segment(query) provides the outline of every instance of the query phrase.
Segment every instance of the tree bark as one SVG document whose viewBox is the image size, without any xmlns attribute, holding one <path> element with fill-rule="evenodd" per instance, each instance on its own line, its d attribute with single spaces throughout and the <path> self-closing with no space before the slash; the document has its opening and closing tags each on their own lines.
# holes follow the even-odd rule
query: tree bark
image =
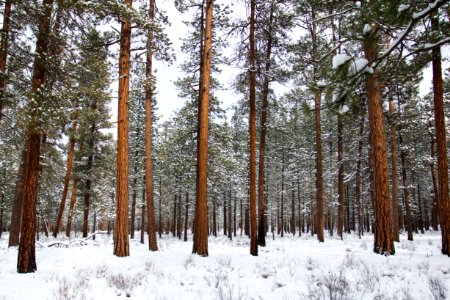
<svg viewBox="0 0 450 300">
<path fill-rule="evenodd" d="M 315 113 L 316 153 L 316 200 L 315 219 L 316 223 L 314 227 L 314 231 L 318 234 L 317 235 L 319 242 L 324 242 L 324 215 L 323 211 L 324 207 L 323 184 L 323 176 L 322 153 L 321 123 L 321 95 L 320 91 L 317 91 L 314 98 L 315 102 Z"/>
<path fill-rule="evenodd" d="M 212 30 L 213 8 L 214 0 L 207 0 L 206 5 L 205 42 L 203 52 L 201 81 L 199 102 L 198 123 L 197 169 L 196 190 L 196 197 L 194 235 L 193 252 L 201 256 L 208 256 L 208 219 L 207 196 L 207 173 L 208 151 L 208 128 L 209 106 L 210 79 L 212 52 Z"/>
<path fill-rule="evenodd" d="M 391 95 L 389 101 L 390 127 L 390 141 L 391 149 L 392 185 L 392 211 L 393 219 L 392 217 L 393 237 L 393 241 L 399 242 L 399 223 L 398 200 L 398 171 L 397 148 L 397 135 L 395 125 L 395 120 L 394 101 Z"/>
<path fill-rule="evenodd" d="M 82 229 L 83 233 L 83 237 L 87 237 L 89 232 L 89 220 L 90 200 L 91 196 L 92 174 L 93 161 L 94 149 L 94 135 L 96 128 L 95 121 L 91 126 L 91 136 L 89 142 L 89 150 L 90 152 L 88 157 L 86 173 L 88 177 L 87 178 L 85 184 L 84 198 L 83 213 L 83 224 Z"/>
<path fill-rule="evenodd" d="M 5 6 L 3 20 L 3 26 L 1 34 L 0 55 L 0 127 L 2 122 L 3 112 L 3 108 L 6 96 L 6 89 L 7 81 L 6 72 L 6 68 L 8 49 L 8 41 L 10 22 L 11 8 L 12 0 L 5 0 Z"/>
<path fill-rule="evenodd" d="M 188 223 L 188 218 L 189 200 L 189 193 L 190 192 L 186 191 L 186 197 L 185 208 L 184 225 L 184 241 L 187 241 L 187 237 Z"/>
<path fill-rule="evenodd" d="M 358 234 L 360 239 L 363 234 L 364 230 L 362 210 L 361 202 L 361 165 L 362 161 L 363 143 L 363 138 L 365 118 L 366 117 L 362 116 L 359 131 L 359 137 L 357 155 L 356 178 L 356 204 L 358 224 Z"/>
<path fill-rule="evenodd" d="M 19 246 L 21 226 L 23 203 L 24 191 L 24 183 L 26 171 L 27 164 L 26 160 L 27 156 L 25 147 L 22 152 L 22 158 L 17 177 L 13 205 L 11 215 L 10 231 L 9 238 L 8 247 Z"/>
<path fill-rule="evenodd" d="M 56 238 L 60 228 L 63 214 L 64 212 L 68 190 L 73 161 L 74 156 L 76 139 L 77 117 L 76 117 L 72 124 L 72 132 L 70 140 L 70 145 L 68 154 L 66 171 L 63 190 L 62 197 L 60 204 L 56 221 L 54 226 L 52 235 Z"/>
<path fill-rule="evenodd" d="M 76 203 L 76 197 L 77 189 L 78 179 L 74 178 L 72 182 L 71 198 L 70 201 L 68 214 L 67 218 L 66 233 L 67 238 L 68 236 L 69 238 L 72 230 L 72 221 L 75 203 Z"/>
<path fill-rule="evenodd" d="M 126 16 L 123 16 L 121 24 L 120 47 L 119 70 L 119 85 L 118 92 L 119 96 L 118 105 L 117 164 L 117 177 L 116 192 L 117 196 L 116 217 L 114 236 L 114 255 L 121 257 L 129 256 L 128 215 L 128 124 L 128 111 L 129 91 L 130 69 L 130 55 L 131 33 L 131 23 Z M 132 0 L 124 0 L 125 4 L 131 8 L 132 4 Z"/>
<path fill-rule="evenodd" d="M 272 37 L 272 27 L 275 2 L 272 0 L 270 11 L 267 38 L 267 46 L 265 58 L 265 68 L 262 100 L 260 128 L 261 128 L 259 150 L 258 188 L 258 231 L 257 242 L 259 246 L 266 246 L 265 235 L 266 237 L 265 210 L 265 195 L 264 191 L 265 183 L 265 150 L 267 127 L 267 121 L 268 101 L 270 80 L 269 75 L 271 67 Z"/>
<path fill-rule="evenodd" d="M 433 48 L 432 53 L 433 85 L 433 98 L 435 118 L 435 125 L 438 165 L 439 198 L 440 216 L 442 240 L 442 246 L 441 250 L 444 255 L 450 256 L 450 220 L 449 185 L 447 149 L 447 144 L 445 120 L 444 106 L 443 87 L 441 60 L 441 55 L 440 46 Z M 439 27 L 439 19 L 437 13 L 432 13 L 432 26 L 433 30 L 437 30 Z"/>
<path fill-rule="evenodd" d="M 154 41 L 153 34 L 153 30 L 149 29 L 147 33 L 147 51 L 146 74 L 146 99 L 145 103 L 146 118 L 145 133 L 146 137 L 145 144 L 145 149 L 146 153 L 145 158 L 145 178 L 146 180 L 145 184 L 147 207 L 147 228 L 149 243 L 149 251 L 157 251 L 158 249 L 156 237 L 156 231 L 154 207 L 153 186 L 152 148 L 152 107 L 153 89 L 152 82 L 153 78 L 152 69 L 153 45 Z M 155 0 L 149 0 L 149 16 L 151 20 L 155 20 Z"/>
<path fill-rule="evenodd" d="M 39 93 L 40 88 L 44 85 L 47 70 L 46 59 L 48 49 L 50 26 L 50 22 L 53 0 L 44 0 L 43 5 L 43 13 L 40 17 L 38 36 L 37 36 L 35 57 L 32 80 L 32 96 L 35 100 L 29 102 L 28 106 L 31 117 L 27 129 L 26 150 L 26 160 L 27 164 L 24 185 L 24 194 L 21 232 L 19 246 L 17 268 L 18 273 L 27 273 L 36 271 L 37 267 L 35 255 L 36 204 L 39 170 L 39 163 L 41 139 L 40 117 L 36 115 L 35 111 L 40 109 L 44 105 L 44 100 Z"/>
<path fill-rule="evenodd" d="M 381 85 L 378 77 L 377 70 L 375 73 L 367 75 L 367 90 L 371 148 L 372 153 L 373 175 L 373 199 L 375 214 L 375 227 L 374 252 L 379 254 L 390 255 L 395 253 L 394 245 L 392 237 L 389 185 L 389 175 L 387 159 L 387 151 L 386 138 L 384 130 L 384 119 L 381 101 L 382 97 L 381 92 Z M 371 33 L 366 36 L 363 45 L 366 59 L 371 61 L 377 58 L 379 50 L 379 35 L 377 28 L 373 28 Z"/>
<path fill-rule="evenodd" d="M 339 204 L 338 213 L 338 235 L 342 241 L 343 237 L 344 215 L 344 203 L 345 199 L 344 194 L 344 174 L 343 151 L 343 124 L 342 115 L 339 113 L 337 117 L 338 121 L 338 133 L 337 131 L 338 139 L 338 167 L 339 165 L 338 174 L 338 195 L 339 201 L 338 199 Z"/>
<path fill-rule="evenodd" d="M 413 241 L 413 225 L 411 212 L 410 203 L 408 184 L 407 178 L 406 163 L 406 154 L 404 150 L 401 150 L 400 153 L 402 178 L 403 190 L 403 197 L 405 204 L 406 216 L 406 220 L 408 236 L 408 240 Z M 400 131 L 399 134 L 399 138 L 400 146 L 402 146 L 403 142 L 402 135 Z"/>
</svg>

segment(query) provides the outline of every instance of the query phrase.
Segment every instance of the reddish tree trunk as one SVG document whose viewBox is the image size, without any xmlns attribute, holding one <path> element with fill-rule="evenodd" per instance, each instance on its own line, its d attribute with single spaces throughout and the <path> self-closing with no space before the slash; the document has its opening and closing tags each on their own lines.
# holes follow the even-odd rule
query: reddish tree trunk
<svg viewBox="0 0 450 300">
<path fill-rule="evenodd" d="M 374 74 L 369 74 L 367 78 L 367 89 L 369 120 L 373 170 L 373 199 L 375 214 L 375 227 L 374 252 L 387 255 L 394 254 L 395 252 L 392 236 L 390 203 L 389 186 L 389 175 L 387 159 L 387 149 L 386 138 L 384 130 L 384 119 L 381 101 L 382 97 L 381 92 L 381 86 L 376 70 Z M 379 49 L 379 38 L 376 27 L 365 40 L 363 46 L 366 59 L 371 61 L 377 58 Z"/>
<path fill-rule="evenodd" d="M 443 254 L 450 256 L 450 211 L 449 188 L 448 184 L 449 180 L 448 171 L 447 146 L 444 106 L 443 87 L 441 60 L 441 54 L 440 47 L 436 47 L 432 50 L 433 88 L 434 98 L 433 96 L 435 119 L 436 143 L 437 147 L 438 169 L 439 197 L 440 217 L 442 240 L 442 246 L 441 250 Z M 439 28 L 439 21 L 438 16 L 435 12 L 432 16 L 432 26 L 435 31 Z"/>
<path fill-rule="evenodd" d="M 17 177 L 13 205 L 11 215 L 11 219 L 9 237 L 8 247 L 18 246 L 20 239 L 21 224 L 22 216 L 23 200 L 24 192 L 24 183 L 27 165 L 26 160 L 26 148 L 22 152 L 22 158 Z"/>
<path fill-rule="evenodd" d="M 392 97 L 390 97 L 389 102 L 389 110 L 391 123 L 390 126 L 390 143 L 391 147 L 392 177 L 392 211 L 393 219 L 392 217 L 393 236 L 393 240 L 399 242 L 399 222 L 398 199 L 398 172 L 397 149 L 397 137 L 395 125 L 395 121 L 394 102 Z"/>
<path fill-rule="evenodd" d="M 344 212 L 344 174 L 343 151 L 343 124 L 342 117 L 339 113 L 338 116 L 338 161 L 339 168 L 338 173 L 338 195 L 339 199 L 338 218 L 338 236 L 343 240 Z"/>
<path fill-rule="evenodd" d="M 207 191 L 207 172 L 208 150 L 208 127 L 209 107 L 210 77 L 212 53 L 212 28 L 213 10 L 214 0 L 206 0 L 206 15 L 205 32 L 204 36 L 205 40 L 202 58 L 202 66 L 200 92 L 198 118 L 197 163 L 196 194 L 195 216 L 193 253 L 203 256 L 208 256 L 208 224 Z"/>
<path fill-rule="evenodd" d="M 121 257 L 129 256 L 128 217 L 128 138 L 129 134 L 128 129 L 128 108 L 129 92 L 130 70 L 130 55 L 131 33 L 131 22 L 127 17 L 122 16 L 120 43 L 119 74 L 119 87 L 118 92 L 119 96 L 118 105 L 118 123 L 117 146 L 117 179 L 116 190 L 117 197 L 116 220 L 114 235 L 114 255 Z M 131 8 L 132 4 L 132 0 L 124 0 L 125 4 Z"/>
<path fill-rule="evenodd" d="M 1 35 L 0 54 L 0 126 L 2 121 L 3 111 L 3 104 L 5 100 L 6 88 L 6 82 L 7 84 L 6 75 L 7 52 L 8 48 L 8 40 L 11 10 L 11 6 L 12 0 L 6 0 L 5 5 L 3 21 L 3 27 Z"/>
<path fill-rule="evenodd" d="M 153 42 L 153 31 L 149 30 L 147 34 L 147 51 L 146 74 L 146 94 L 145 109 L 146 115 L 145 132 L 146 136 L 145 145 L 146 156 L 145 161 L 145 185 L 147 205 L 147 228 L 149 243 L 149 251 L 157 251 L 158 249 L 156 237 L 156 232 L 154 208 L 153 187 L 152 149 L 152 96 L 153 92 L 152 81 L 153 77 L 152 72 Z M 155 14 L 155 0 L 149 0 L 149 16 L 151 20 L 154 20 Z"/>
<path fill-rule="evenodd" d="M 56 238 L 61 224 L 62 217 L 64 212 L 68 189 L 73 161 L 76 140 L 76 136 L 77 120 L 75 119 L 72 124 L 72 134 L 70 140 L 70 144 L 67 161 L 66 174 L 65 176 L 62 197 L 59 208 L 53 231 L 53 237 Z"/>
<path fill-rule="evenodd" d="M 24 194 L 21 232 L 19 246 L 17 267 L 18 273 L 27 273 L 36 271 L 37 269 L 35 254 L 36 199 L 37 197 L 39 169 L 40 145 L 41 141 L 40 116 L 35 116 L 35 111 L 39 110 L 45 101 L 39 93 L 39 89 L 43 86 L 47 70 L 46 61 L 46 56 L 48 48 L 51 15 L 53 0 L 44 0 L 43 5 L 43 9 L 44 13 L 40 17 L 38 34 L 36 44 L 36 49 L 32 81 L 32 96 L 35 100 L 29 102 L 28 107 L 31 118 L 27 129 L 26 150 L 26 169 L 24 185 Z"/>
</svg>

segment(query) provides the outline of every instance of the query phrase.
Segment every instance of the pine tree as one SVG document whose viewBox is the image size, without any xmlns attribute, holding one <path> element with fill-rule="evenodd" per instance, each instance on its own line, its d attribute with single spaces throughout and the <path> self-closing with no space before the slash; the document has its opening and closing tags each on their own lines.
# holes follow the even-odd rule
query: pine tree
<svg viewBox="0 0 450 300">
<path fill-rule="evenodd" d="M 41 140 L 42 135 L 40 127 L 42 123 L 37 112 L 45 102 L 41 91 L 40 90 L 45 81 L 46 67 L 46 57 L 49 41 L 48 37 L 50 30 L 50 19 L 52 12 L 52 8 L 53 0 L 44 0 L 43 4 L 44 12 L 40 17 L 39 30 L 36 43 L 36 49 L 32 83 L 32 95 L 29 102 L 28 110 L 30 114 L 30 119 L 27 130 L 26 155 L 26 173 L 24 184 L 24 194 L 21 231 L 19 247 L 17 269 L 19 273 L 28 273 L 36 271 L 37 267 L 35 253 L 35 236 L 36 202 Z"/>
<path fill-rule="evenodd" d="M 116 221 L 114 235 L 114 255 L 121 257 L 129 256 L 128 220 L 128 108 L 127 104 L 129 96 L 130 64 L 131 27 L 131 23 L 128 17 L 124 16 L 122 18 L 120 44 L 119 73 L 119 86 L 118 117 L 117 154 L 117 180 L 116 184 L 117 198 Z M 132 7 L 132 0 L 126 0 L 126 6 Z"/>
</svg>

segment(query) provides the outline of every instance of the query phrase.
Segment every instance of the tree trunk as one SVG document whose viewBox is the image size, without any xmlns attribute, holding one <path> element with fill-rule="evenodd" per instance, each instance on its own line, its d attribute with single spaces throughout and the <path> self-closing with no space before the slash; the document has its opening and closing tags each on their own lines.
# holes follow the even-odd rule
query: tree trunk
<svg viewBox="0 0 450 300">
<path fill-rule="evenodd" d="M 128 111 L 129 91 L 130 69 L 130 55 L 131 33 L 131 23 L 126 16 L 123 16 L 121 24 L 120 47 L 119 69 L 118 108 L 117 160 L 117 175 L 116 192 L 117 196 L 116 217 L 114 236 L 114 255 L 121 257 L 129 256 L 128 215 L 128 138 L 129 134 L 128 129 Z M 125 3 L 130 9 L 132 5 L 132 0 L 124 0 Z"/>
<path fill-rule="evenodd" d="M 9 238 L 8 247 L 18 246 L 21 228 L 22 213 L 24 194 L 24 183 L 26 171 L 27 164 L 26 159 L 26 147 L 22 152 L 22 158 L 17 177 L 13 205 L 11 215 L 10 231 Z"/>
<path fill-rule="evenodd" d="M 158 249 L 156 237 L 156 231 L 154 207 L 153 186 L 152 148 L 152 125 L 153 89 L 152 82 L 153 78 L 152 71 L 153 43 L 154 44 L 153 31 L 151 28 L 147 33 L 147 51 L 146 74 L 145 113 L 146 111 L 145 136 L 146 136 L 145 143 L 145 184 L 147 207 L 147 228 L 149 243 L 149 251 L 157 251 Z M 155 0 L 149 0 L 149 14 L 150 20 L 155 20 Z"/>
<path fill-rule="evenodd" d="M 291 201 L 291 218 L 290 231 L 293 236 L 295 236 L 296 230 L 295 210 L 295 186 L 294 182 L 292 182 Z"/>
<path fill-rule="evenodd" d="M 381 87 L 376 70 L 375 73 L 367 75 L 367 90 L 371 145 L 373 169 L 373 199 L 375 214 L 375 227 L 374 252 L 387 255 L 395 254 L 394 244 L 392 237 L 389 185 L 389 177 L 386 138 L 384 130 L 384 119 L 381 101 L 382 97 L 381 92 Z M 366 59 L 371 61 L 378 57 L 380 39 L 376 27 L 373 32 L 366 36 L 363 46 Z"/>
<path fill-rule="evenodd" d="M 94 133 L 96 129 L 95 121 L 91 126 L 91 137 L 89 143 L 89 150 L 90 152 L 88 158 L 86 174 L 87 174 L 88 178 L 86 179 L 84 196 L 83 215 L 83 237 L 87 237 L 89 232 L 88 228 L 89 222 L 90 199 L 91 195 L 92 173 L 93 162 L 94 142 Z"/>
<path fill-rule="evenodd" d="M 44 98 L 38 93 L 44 83 L 47 71 L 46 60 L 49 38 L 50 26 L 50 22 L 53 0 L 44 0 L 43 5 L 43 13 L 40 17 L 38 34 L 36 44 L 35 61 L 34 61 L 32 81 L 32 94 L 35 100 L 28 103 L 28 110 L 32 116 L 27 128 L 26 151 L 26 170 L 24 184 L 24 193 L 21 230 L 18 255 L 17 269 L 18 273 L 27 273 L 36 271 L 37 269 L 35 254 L 36 204 L 39 170 L 39 163 L 41 139 L 41 133 L 39 117 L 35 115 L 35 111 L 39 110 L 44 104 Z"/>
<path fill-rule="evenodd" d="M 72 182 L 71 197 L 69 207 L 68 216 L 67 216 L 66 235 L 69 238 L 72 230 L 72 221 L 75 203 L 76 203 L 76 197 L 78 180 L 76 177 Z"/>
<path fill-rule="evenodd" d="M 322 152 L 321 125 L 321 95 L 320 91 L 317 91 L 314 98 L 315 102 L 315 112 L 316 152 L 316 196 L 315 223 L 314 230 L 317 234 L 319 242 L 324 242 L 324 211 L 323 180 Z"/>
<path fill-rule="evenodd" d="M 208 151 L 208 127 L 209 105 L 210 81 L 212 50 L 212 30 L 213 8 L 214 0 L 206 0 L 206 18 L 204 39 L 205 38 L 204 48 L 202 52 L 202 66 L 199 104 L 198 121 L 197 171 L 196 184 L 196 198 L 194 228 L 194 235 L 193 252 L 201 256 L 208 256 L 208 219 L 207 196 L 207 173 Z"/>
<path fill-rule="evenodd" d="M 213 214 L 212 219 L 213 217 L 213 224 L 212 226 L 213 234 L 216 238 L 217 236 L 217 228 L 216 211 L 216 201 L 214 196 L 213 199 Z"/>
<path fill-rule="evenodd" d="M 231 184 L 230 187 L 229 193 L 228 206 L 228 237 L 231 241 L 232 239 L 232 200 L 231 195 L 232 193 L 231 188 Z"/>
<path fill-rule="evenodd" d="M 186 196 L 185 209 L 184 226 L 184 241 L 187 241 L 187 237 L 188 223 L 188 218 L 189 200 L 189 193 L 190 192 L 186 191 Z"/>
<path fill-rule="evenodd" d="M 419 230 L 420 228 L 421 233 L 424 234 L 424 229 L 423 212 L 423 208 L 421 195 L 420 186 L 420 182 L 418 179 L 417 184 L 417 190 L 418 208 L 418 222 L 417 226 Z"/>
<path fill-rule="evenodd" d="M 433 96 L 435 119 L 435 126 L 437 150 L 438 164 L 439 200 L 438 202 L 439 206 L 442 238 L 442 248 L 441 250 L 444 255 L 450 256 L 450 217 L 449 188 L 448 184 L 449 180 L 448 171 L 447 144 L 444 107 L 443 86 L 441 60 L 441 54 L 440 47 L 438 46 L 432 49 L 433 88 L 434 98 Z M 432 26 L 433 30 L 437 30 L 439 27 L 439 19 L 437 13 L 432 13 Z"/>
<path fill-rule="evenodd" d="M 391 150 L 392 184 L 392 211 L 393 219 L 392 217 L 393 239 L 394 241 L 399 242 L 399 222 L 398 199 L 398 172 L 397 149 L 397 137 L 395 124 L 395 120 L 394 101 L 392 96 L 390 96 L 389 101 L 390 127 L 390 140 Z"/>
<path fill-rule="evenodd" d="M 226 193 L 224 190 L 223 195 L 224 199 L 223 206 L 223 233 L 226 237 L 227 235 L 227 229 L 228 225 L 227 218 L 227 204 Z"/>
<path fill-rule="evenodd" d="M 284 187 L 285 167 L 285 153 L 283 148 L 282 159 L 282 163 L 281 186 L 280 213 L 280 223 L 279 228 L 281 237 L 284 237 Z"/>
<path fill-rule="evenodd" d="M 437 177 L 434 165 L 435 157 L 435 138 L 433 134 L 430 134 L 431 142 L 430 141 L 431 154 L 430 171 L 431 171 L 433 187 L 433 222 L 432 220 L 433 226 L 433 230 L 437 231 L 438 229 L 439 217 L 439 198 L 440 200 L 439 194 L 439 190 L 438 186 Z M 429 127 L 430 129 L 432 125 L 430 123 Z"/>
<path fill-rule="evenodd" d="M 145 225 L 145 221 L 146 205 L 144 204 L 145 198 L 145 191 L 143 191 L 143 199 L 141 211 L 141 218 L 140 243 L 143 244 L 144 244 Z"/>
<path fill-rule="evenodd" d="M 159 178 L 159 213 L 159 218 L 158 222 L 159 222 L 158 226 L 159 236 L 161 239 L 162 235 L 163 228 L 162 221 L 162 182 L 161 175 Z"/>
<path fill-rule="evenodd" d="M 338 199 L 339 204 L 338 213 L 338 235 L 342 241 L 343 237 L 344 215 L 344 203 L 345 199 L 344 194 L 344 173 L 343 150 L 343 124 L 342 115 L 339 113 L 337 117 L 338 121 L 338 133 L 337 131 L 338 139 L 338 164 L 339 168 L 338 173 L 338 195 L 339 201 Z"/>
<path fill-rule="evenodd" d="M 249 100 L 250 104 L 249 127 L 250 144 L 249 181 L 249 193 L 250 199 L 249 203 L 250 207 L 250 254 L 254 256 L 258 256 L 257 233 L 256 206 L 256 76 L 255 53 L 255 5 L 256 0 L 251 0 L 250 5 L 250 26 L 249 49 L 249 73 L 250 91 Z"/>
<path fill-rule="evenodd" d="M 7 83 L 6 70 L 7 56 L 8 46 L 9 26 L 10 22 L 11 8 L 12 0 L 5 0 L 5 6 L 3 18 L 3 26 L 1 34 L 0 55 L 0 114 L 0 127 L 3 115 L 3 106 L 6 99 L 6 87 Z"/>
<path fill-rule="evenodd" d="M 172 234 L 175 238 L 176 234 L 177 214 L 177 203 L 178 195 L 179 194 L 175 193 L 173 206 L 172 223 L 172 227 L 171 225 L 172 230 Z"/>
<path fill-rule="evenodd" d="M 77 119 L 76 117 L 72 124 L 72 132 L 70 140 L 70 145 L 68 154 L 66 171 L 63 190 L 62 197 L 60 204 L 56 221 L 53 230 L 53 237 L 57 237 L 61 223 L 62 217 L 64 212 L 68 189 L 72 167 L 75 149 L 76 137 Z"/>
<path fill-rule="evenodd" d="M 361 164 L 363 148 L 363 138 L 365 118 L 363 114 L 361 121 L 359 131 L 359 137 L 357 153 L 356 179 L 356 205 L 358 224 L 358 235 L 360 239 L 363 234 L 364 230 L 362 210 L 361 202 Z"/>
<path fill-rule="evenodd" d="M 133 188 L 132 196 L 131 211 L 130 230 L 130 239 L 134 239 L 136 213 L 136 209 L 137 189 L 137 178 L 135 178 L 133 179 L 132 190 Z M 137 165 L 135 161 L 135 166 L 134 170 L 135 170 L 134 174 L 136 175 L 137 171 Z"/>
<path fill-rule="evenodd" d="M 268 106 L 269 86 L 270 80 L 269 75 L 271 66 L 272 36 L 272 27 L 274 11 L 275 2 L 272 0 L 270 11 L 268 29 L 268 36 L 265 60 L 265 66 L 263 90 L 262 100 L 260 128 L 261 128 L 259 150 L 258 188 L 258 211 L 259 217 L 257 242 L 259 246 L 266 246 L 265 237 L 266 233 L 265 214 L 265 195 L 264 191 L 265 183 L 265 150 L 267 126 L 267 116 Z"/>
<path fill-rule="evenodd" d="M 408 186 L 406 166 L 406 155 L 405 151 L 401 149 L 400 151 L 401 167 L 402 176 L 403 192 L 403 197 L 405 204 L 406 216 L 406 220 L 408 235 L 408 240 L 413 241 L 413 225 L 410 204 L 409 191 Z M 401 131 L 400 133 L 400 129 L 398 133 L 399 137 L 400 147 L 403 145 L 403 141 Z"/>
</svg>

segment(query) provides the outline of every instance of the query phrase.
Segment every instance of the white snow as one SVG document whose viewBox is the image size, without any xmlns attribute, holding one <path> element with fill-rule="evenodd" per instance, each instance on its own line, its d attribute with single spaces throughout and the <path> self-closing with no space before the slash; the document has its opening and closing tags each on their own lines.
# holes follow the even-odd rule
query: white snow
<svg viewBox="0 0 450 300">
<path fill-rule="evenodd" d="M 365 24 L 363 29 L 363 33 L 366 34 L 370 33 L 371 31 L 372 30 L 370 25 L 369 24 Z"/>
<path fill-rule="evenodd" d="M 0 299 L 124 299 L 128 296 L 135 299 L 309 299 L 329 299 L 330 292 L 340 300 L 339 294 L 348 299 L 434 299 L 433 294 L 441 290 L 450 298 L 450 259 L 440 253 L 440 232 L 429 232 L 423 235 L 414 235 L 414 242 L 407 241 L 405 235 L 401 235 L 401 243 L 395 243 L 396 254 L 388 257 L 373 253 L 373 236 L 367 235 L 360 239 L 354 235 L 345 235 L 343 242 L 335 237 L 326 237 L 325 243 L 318 243 L 316 238 L 304 233 L 302 237 L 287 235 L 283 238 L 277 237 L 274 241 L 268 236 L 267 247 L 259 247 L 259 256 L 254 257 L 249 254 L 249 238 L 238 237 L 230 241 L 225 237 L 209 238 L 209 257 L 201 257 L 191 254 L 192 241 L 184 242 L 170 236 L 165 236 L 158 240 L 160 251 L 150 252 L 147 245 L 141 245 L 138 240 L 130 240 L 130 257 L 120 258 L 113 256 L 112 236 L 100 235 L 96 241 L 89 240 L 87 244 L 73 243 L 68 248 L 36 247 L 38 271 L 30 274 L 16 274 L 17 248 L 7 248 L 8 235 L 3 235 L 0 241 Z"/>
<path fill-rule="evenodd" d="M 317 86 L 320 87 L 327 87 L 325 86 L 329 85 L 329 83 L 325 81 L 321 80 L 317 82 Z"/>
<path fill-rule="evenodd" d="M 351 59 L 348 55 L 344 54 L 338 54 L 333 57 L 332 65 L 333 69 L 337 69 L 340 66 L 344 64 Z"/>
<path fill-rule="evenodd" d="M 423 17 L 428 14 L 431 10 L 435 8 L 436 6 L 440 1 L 441 0 L 437 0 L 434 2 L 429 4 L 428 7 L 421 11 L 413 14 L 413 19 L 418 19 Z"/>
<path fill-rule="evenodd" d="M 344 114 L 348 112 L 349 111 L 349 107 L 348 106 L 344 104 L 345 105 L 340 106 L 339 110 L 339 114 Z"/>
<path fill-rule="evenodd" d="M 410 7 L 404 4 L 400 4 L 398 8 L 398 13 L 401 13 L 409 8 Z"/>
<path fill-rule="evenodd" d="M 350 75 L 354 75 L 362 71 L 368 72 L 369 73 L 373 73 L 373 69 L 371 67 L 367 67 L 369 63 L 367 59 L 361 58 L 353 61 L 352 61 L 349 67 L 349 71 Z"/>
</svg>

